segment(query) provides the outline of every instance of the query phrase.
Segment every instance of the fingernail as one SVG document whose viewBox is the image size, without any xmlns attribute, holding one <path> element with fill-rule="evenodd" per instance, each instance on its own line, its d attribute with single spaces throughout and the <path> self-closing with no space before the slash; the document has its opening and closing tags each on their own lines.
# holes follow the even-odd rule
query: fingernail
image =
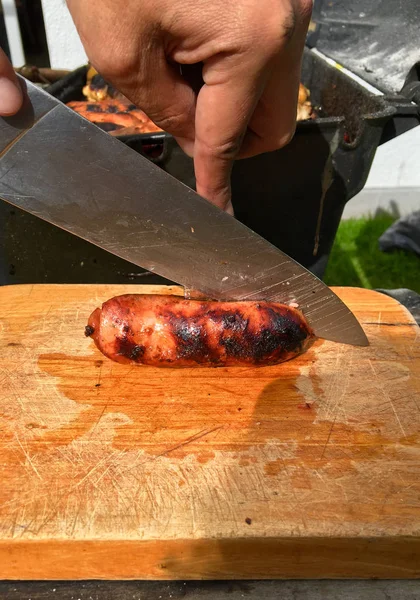
<svg viewBox="0 0 420 600">
<path fill-rule="evenodd" d="M 19 85 L 13 81 L 5 77 L 0 77 L 0 115 L 7 116 L 15 114 L 20 108 L 22 104 L 22 91 Z"/>
</svg>

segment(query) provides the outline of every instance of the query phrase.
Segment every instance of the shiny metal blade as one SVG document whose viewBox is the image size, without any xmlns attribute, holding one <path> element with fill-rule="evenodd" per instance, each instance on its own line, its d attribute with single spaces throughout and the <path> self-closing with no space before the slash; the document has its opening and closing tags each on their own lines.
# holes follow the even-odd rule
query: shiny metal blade
<svg viewBox="0 0 420 600">
<path fill-rule="evenodd" d="M 340 299 L 319 279 L 238 221 L 213 206 L 190 189 L 117 140 L 113 138 L 31 84 L 27 84 L 30 95 L 30 105 L 17 117 L 0 120 L 0 197 L 11 203 L 108 251 L 135 264 L 216 299 L 264 299 L 287 303 L 296 302 L 319 337 L 348 344 L 367 345 L 368 341 L 356 318 Z"/>
</svg>

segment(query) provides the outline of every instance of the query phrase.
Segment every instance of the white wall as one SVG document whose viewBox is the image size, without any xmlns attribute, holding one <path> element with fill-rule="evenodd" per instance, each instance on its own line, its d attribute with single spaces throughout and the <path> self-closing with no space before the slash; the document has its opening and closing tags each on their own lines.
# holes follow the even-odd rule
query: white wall
<svg viewBox="0 0 420 600">
<path fill-rule="evenodd" d="M 87 63 L 86 55 L 64 0 L 42 0 L 44 19 L 49 51 L 51 64 L 53 68 L 73 69 Z"/>
<path fill-rule="evenodd" d="M 377 150 L 369 176 L 365 186 L 361 192 L 348 202 L 344 211 L 343 218 L 358 217 L 364 215 L 373 214 L 380 208 L 392 211 L 394 206 L 402 216 L 420 209 L 420 125 L 381 146 Z"/>
<path fill-rule="evenodd" d="M 4 20 L 10 53 L 12 63 L 14 67 L 22 67 L 25 63 L 25 59 L 22 42 L 17 13 L 15 2 L 15 0 L 0 0 L 0 5 L 3 9 Z"/>
</svg>

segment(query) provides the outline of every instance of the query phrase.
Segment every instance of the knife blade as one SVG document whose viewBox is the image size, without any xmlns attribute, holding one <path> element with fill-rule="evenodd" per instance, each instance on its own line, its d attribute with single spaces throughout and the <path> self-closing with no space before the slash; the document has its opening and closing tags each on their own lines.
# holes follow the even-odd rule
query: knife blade
<svg viewBox="0 0 420 600">
<path fill-rule="evenodd" d="M 318 278 L 251 230 L 198 195 L 192 190 L 37 87 L 22 79 L 28 91 L 23 109 L 14 117 L 0 118 L 0 197 L 12 204 L 143 268 L 218 300 L 249 300 L 262 299 L 286 303 L 295 302 L 305 315 L 318 337 L 342 343 L 364 346 L 368 341 L 358 321 L 345 304 Z"/>
</svg>

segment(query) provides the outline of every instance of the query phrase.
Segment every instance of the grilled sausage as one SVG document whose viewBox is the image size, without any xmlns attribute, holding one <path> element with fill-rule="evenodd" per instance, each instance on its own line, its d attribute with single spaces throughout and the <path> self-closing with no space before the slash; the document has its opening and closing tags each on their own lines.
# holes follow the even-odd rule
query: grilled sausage
<svg viewBox="0 0 420 600">
<path fill-rule="evenodd" d="M 295 309 L 278 303 L 249 301 L 237 302 L 220 302 L 197 300 L 188 300 L 174 296 L 144 295 L 128 294 L 112 298 L 91 314 L 85 332 L 86 336 L 92 337 L 99 350 L 110 359 L 122 363 L 139 363 L 152 366 L 168 367 L 272 365 L 293 358 L 309 346 L 313 338 L 313 333 L 301 313 Z"/>
<path fill-rule="evenodd" d="M 107 125 L 107 129 L 111 132 L 111 126 L 113 126 L 119 135 L 128 134 L 137 134 L 158 132 L 162 130 L 152 122 L 144 112 L 125 100 L 113 99 L 107 99 L 99 102 L 85 101 L 71 101 L 66 105 L 86 119 L 99 126 Z"/>
</svg>

